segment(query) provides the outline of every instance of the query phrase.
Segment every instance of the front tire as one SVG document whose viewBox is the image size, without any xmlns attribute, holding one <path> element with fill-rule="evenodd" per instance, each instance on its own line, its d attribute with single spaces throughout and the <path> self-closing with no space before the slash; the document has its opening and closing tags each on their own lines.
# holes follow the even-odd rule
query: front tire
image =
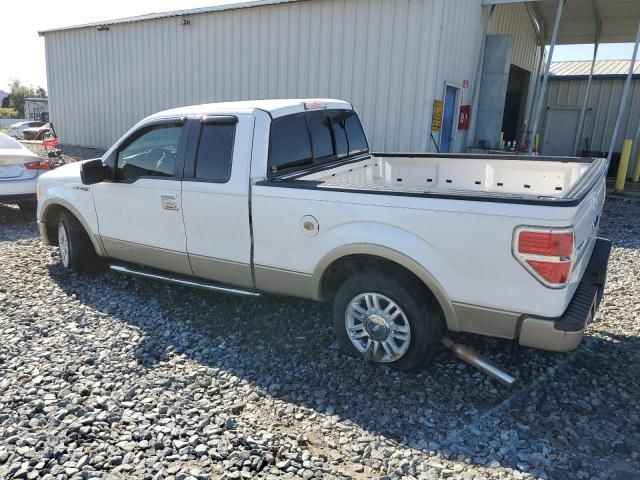
<svg viewBox="0 0 640 480">
<path fill-rule="evenodd" d="M 340 343 L 353 354 L 362 356 L 366 361 L 378 365 L 387 365 L 397 370 L 410 371 L 423 367 L 427 364 L 436 349 L 441 333 L 440 309 L 430 292 L 416 279 L 407 274 L 386 275 L 376 272 L 362 272 L 354 275 L 345 281 L 336 294 L 333 307 L 334 327 Z"/>
<path fill-rule="evenodd" d="M 59 217 L 57 228 L 57 237 L 61 263 L 64 268 L 75 273 L 82 273 L 91 272 L 99 269 L 101 265 L 100 257 L 96 253 L 92 243 L 84 229 L 78 220 L 71 214 L 65 211 L 61 211 Z"/>
</svg>

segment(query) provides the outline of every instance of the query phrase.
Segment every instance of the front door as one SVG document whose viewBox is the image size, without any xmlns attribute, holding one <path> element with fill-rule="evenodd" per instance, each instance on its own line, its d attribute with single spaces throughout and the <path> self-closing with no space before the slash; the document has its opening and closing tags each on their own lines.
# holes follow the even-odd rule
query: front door
<svg viewBox="0 0 640 480">
<path fill-rule="evenodd" d="M 187 125 L 177 120 L 143 127 L 124 140 L 108 161 L 114 168 L 114 181 L 98 183 L 92 187 L 100 234 L 105 249 L 109 257 L 190 276 L 191 271 L 186 251 L 186 242 L 182 211 L 180 174 L 186 141 Z"/>
<path fill-rule="evenodd" d="M 446 86 L 443 117 L 440 144 L 440 153 L 449 153 L 451 149 L 451 144 L 453 139 L 454 127 L 454 123 L 457 103 L 456 99 L 457 95 L 457 88 L 450 86 Z"/>
</svg>

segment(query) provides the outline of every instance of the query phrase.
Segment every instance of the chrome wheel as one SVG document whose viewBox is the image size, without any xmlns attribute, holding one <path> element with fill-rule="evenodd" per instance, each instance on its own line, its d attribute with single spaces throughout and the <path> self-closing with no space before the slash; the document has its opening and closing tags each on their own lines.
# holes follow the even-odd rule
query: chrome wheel
<svg viewBox="0 0 640 480">
<path fill-rule="evenodd" d="M 67 268 L 69 267 L 69 261 L 70 257 L 69 252 L 69 243 L 66 230 L 64 225 L 61 221 L 58 226 L 58 242 L 59 250 L 61 261 L 64 267 Z"/>
<path fill-rule="evenodd" d="M 411 329 L 407 317 L 402 309 L 393 300 L 379 293 L 364 293 L 357 296 L 349 303 L 345 315 L 345 325 L 348 336 L 353 346 L 369 360 L 382 363 L 389 363 L 399 360 L 409 349 L 411 338 Z"/>
</svg>

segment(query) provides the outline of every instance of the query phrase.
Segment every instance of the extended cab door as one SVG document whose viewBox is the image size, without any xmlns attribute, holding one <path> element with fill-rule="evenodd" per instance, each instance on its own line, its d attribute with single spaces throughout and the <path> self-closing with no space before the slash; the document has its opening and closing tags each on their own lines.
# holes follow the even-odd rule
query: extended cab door
<svg viewBox="0 0 640 480">
<path fill-rule="evenodd" d="M 99 183 L 92 187 L 100 234 L 105 249 L 109 257 L 186 275 L 190 275 L 191 271 L 186 252 L 186 239 L 182 216 L 181 175 L 189 123 L 179 120 L 165 120 L 143 126 L 125 139 L 107 160 L 113 171 L 112 181 Z"/>
<path fill-rule="evenodd" d="M 249 183 L 254 120 L 252 115 L 202 117 L 199 122 L 194 121 L 186 156 L 182 189 L 184 223 L 187 237 L 187 250 L 192 269 L 195 276 L 223 283 L 249 288 L 253 287 L 251 268 L 251 237 L 249 211 Z"/>
</svg>

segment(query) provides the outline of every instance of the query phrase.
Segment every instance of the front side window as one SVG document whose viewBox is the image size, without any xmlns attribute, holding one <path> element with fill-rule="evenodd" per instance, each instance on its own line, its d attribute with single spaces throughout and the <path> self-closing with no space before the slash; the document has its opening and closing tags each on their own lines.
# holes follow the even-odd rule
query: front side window
<svg viewBox="0 0 640 480">
<path fill-rule="evenodd" d="M 225 124 L 206 124 L 202 126 L 198 148 L 195 178 L 199 180 L 203 180 L 223 183 L 229 180 L 231 173 L 232 160 L 236 126 Z"/>
<path fill-rule="evenodd" d="M 133 139 L 127 142 L 118 150 L 116 168 L 116 180 L 131 182 L 141 177 L 159 177 L 168 178 L 174 176 L 177 156 L 177 152 L 182 130 L 182 125 L 166 124 L 146 128 L 134 135 Z"/>
</svg>

